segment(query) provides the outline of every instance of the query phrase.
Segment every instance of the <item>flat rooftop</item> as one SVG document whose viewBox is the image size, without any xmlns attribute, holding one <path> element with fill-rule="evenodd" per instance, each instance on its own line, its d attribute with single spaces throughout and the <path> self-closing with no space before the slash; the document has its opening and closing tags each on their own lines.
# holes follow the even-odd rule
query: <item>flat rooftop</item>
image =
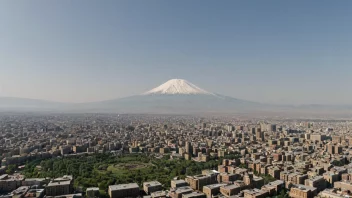
<svg viewBox="0 0 352 198">
<path fill-rule="evenodd" d="M 30 187 L 28 186 L 22 186 L 18 188 L 12 192 L 14 195 L 22 194 L 28 191 Z"/>
<path fill-rule="evenodd" d="M 49 198 L 71 198 L 78 197 L 82 197 L 82 194 L 81 193 L 77 193 L 75 194 L 71 194 L 56 196 L 46 196 Z"/>
<path fill-rule="evenodd" d="M 228 185 L 220 187 L 222 188 L 230 190 L 231 189 L 240 188 L 240 186 L 235 184 L 231 184 L 233 185 Z"/>
<path fill-rule="evenodd" d="M 163 197 L 167 195 L 166 191 L 159 191 L 151 193 L 151 196 L 154 197 Z"/>
<path fill-rule="evenodd" d="M 188 194 L 183 194 L 182 197 L 185 198 L 195 197 L 199 196 L 203 196 L 206 194 L 198 192 L 197 192 L 193 192 Z"/>
<path fill-rule="evenodd" d="M 190 187 L 188 186 L 182 186 L 184 187 L 180 187 L 175 190 L 175 193 L 180 194 L 178 193 L 191 192 L 194 190 Z"/>
<path fill-rule="evenodd" d="M 47 179 L 43 178 L 26 178 L 25 181 L 44 181 Z"/>
<path fill-rule="evenodd" d="M 263 191 L 259 189 L 252 189 L 250 190 L 245 190 L 242 192 L 247 193 L 253 195 L 260 195 L 266 193 L 267 193 L 267 191 Z"/>
<path fill-rule="evenodd" d="M 53 186 L 66 185 L 70 185 L 71 183 L 71 181 L 67 180 L 69 181 L 53 181 L 48 184 L 48 186 Z"/>
<path fill-rule="evenodd" d="M 319 180 L 324 179 L 323 176 L 315 176 L 311 178 L 306 179 L 310 181 L 315 181 Z"/>
<path fill-rule="evenodd" d="M 219 188 L 222 186 L 226 186 L 228 184 L 210 184 L 212 185 L 207 185 L 203 187 L 212 189 Z"/>
<path fill-rule="evenodd" d="M 277 181 L 270 182 L 266 185 L 264 186 L 271 186 L 276 185 L 274 186 L 279 185 L 283 185 L 284 183 L 284 181 L 280 180 L 275 180 Z"/>
<path fill-rule="evenodd" d="M 175 184 L 179 184 L 188 183 L 184 180 L 172 180 L 172 182 L 174 182 Z"/>
<path fill-rule="evenodd" d="M 128 189 L 135 188 L 139 188 L 138 184 L 136 183 L 128 183 L 130 184 L 125 184 L 113 185 L 109 186 L 109 189 L 112 190 L 117 190 Z"/>
<path fill-rule="evenodd" d="M 301 191 L 308 192 L 309 190 L 312 191 L 317 190 L 315 189 L 317 188 L 308 186 L 297 184 L 292 187 L 293 188 L 300 189 Z"/>
<path fill-rule="evenodd" d="M 144 182 L 143 185 L 144 186 L 157 186 L 162 185 L 160 182 L 156 181 L 152 181 L 148 182 Z"/>
<path fill-rule="evenodd" d="M 89 187 L 91 188 L 87 188 L 86 191 L 99 191 L 99 188 L 97 187 Z"/>
<path fill-rule="evenodd" d="M 70 175 L 64 175 L 63 177 L 55 178 L 54 181 L 62 181 L 67 180 L 71 180 L 74 178 Z"/>
</svg>

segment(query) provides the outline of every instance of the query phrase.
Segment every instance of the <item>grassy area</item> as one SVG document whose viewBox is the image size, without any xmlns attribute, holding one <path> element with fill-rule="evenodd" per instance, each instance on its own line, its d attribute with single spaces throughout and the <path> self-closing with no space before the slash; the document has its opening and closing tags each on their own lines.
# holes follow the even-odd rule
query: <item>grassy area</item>
<svg viewBox="0 0 352 198">
<path fill-rule="evenodd" d="M 114 173 L 122 171 L 126 171 L 135 170 L 146 168 L 152 165 L 153 164 L 142 163 L 136 162 L 132 162 L 130 163 L 126 163 L 111 165 L 107 168 L 107 171 L 110 171 Z"/>
<path fill-rule="evenodd" d="M 106 191 L 109 185 L 137 182 L 141 186 L 143 182 L 156 180 L 162 183 L 165 189 L 170 188 L 170 180 L 178 175 L 181 179 L 188 175 L 200 174 L 202 169 L 216 168 L 221 161 L 215 160 L 215 159 L 205 163 L 198 163 L 193 161 L 179 160 L 171 160 L 166 156 L 161 159 L 157 159 L 152 156 L 148 156 L 140 154 L 130 154 L 118 157 L 108 154 L 98 154 L 94 155 L 87 155 L 76 157 L 55 158 L 41 161 L 39 160 L 31 162 L 26 164 L 26 168 L 21 172 L 29 178 L 32 177 L 51 177 L 53 178 L 65 175 L 74 175 L 74 186 L 84 190 L 88 187 L 99 187 L 102 193 Z M 34 168 L 38 165 L 42 166 L 41 171 Z"/>
</svg>

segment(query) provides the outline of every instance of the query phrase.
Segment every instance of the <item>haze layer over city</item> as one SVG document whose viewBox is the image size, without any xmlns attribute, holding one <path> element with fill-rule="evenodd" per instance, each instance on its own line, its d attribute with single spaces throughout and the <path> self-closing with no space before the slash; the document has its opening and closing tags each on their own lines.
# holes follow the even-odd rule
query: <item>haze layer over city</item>
<svg viewBox="0 0 352 198">
<path fill-rule="evenodd" d="M 127 0 L 83 1 L 5 0 L 0 3 L 0 198 L 238 198 L 314 198 L 352 198 L 352 92 L 350 87 L 352 70 L 352 1 L 277 1 L 228 1 L 195 0 L 191 1 Z"/>
</svg>

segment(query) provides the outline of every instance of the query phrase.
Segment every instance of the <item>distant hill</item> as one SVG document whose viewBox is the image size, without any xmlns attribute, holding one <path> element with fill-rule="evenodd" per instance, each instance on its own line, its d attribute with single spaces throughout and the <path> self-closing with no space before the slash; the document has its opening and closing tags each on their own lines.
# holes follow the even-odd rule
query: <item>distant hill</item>
<svg viewBox="0 0 352 198">
<path fill-rule="evenodd" d="M 159 86 L 139 95 L 132 96 L 118 99 L 96 102 L 75 104 L 54 102 L 42 100 L 18 98 L 4 97 L 0 97 L 0 111 L 52 111 L 59 112 L 116 113 L 152 113 L 175 114 L 221 113 L 273 113 L 302 115 L 306 114 L 329 115 L 352 115 L 352 105 L 319 105 L 315 104 L 294 106 L 292 105 L 274 105 L 255 102 L 243 100 L 221 95 L 207 91 L 183 79 L 172 79 Z"/>
</svg>

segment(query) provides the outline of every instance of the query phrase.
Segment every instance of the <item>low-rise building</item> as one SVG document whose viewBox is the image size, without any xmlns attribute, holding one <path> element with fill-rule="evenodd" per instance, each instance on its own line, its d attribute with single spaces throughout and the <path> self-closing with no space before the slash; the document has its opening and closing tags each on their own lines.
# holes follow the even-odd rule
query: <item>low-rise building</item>
<svg viewBox="0 0 352 198">
<path fill-rule="evenodd" d="M 193 189 L 191 187 L 187 186 L 181 186 L 183 187 L 174 188 L 170 189 L 169 196 L 172 198 L 182 198 L 183 193 L 184 194 L 188 194 L 193 192 Z"/>
<path fill-rule="evenodd" d="M 30 188 L 29 192 L 28 190 L 24 197 L 25 198 L 42 198 L 44 197 L 44 193 L 45 189 L 32 188 L 31 190 Z"/>
<path fill-rule="evenodd" d="M 308 186 L 317 188 L 318 193 L 326 188 L 326 183 L 325 179 L 321 176 L 315 176 L 317 177 L 313 177 L 305 180 L 305 185 Z"/>
<path fill-rule="evenodd" d="M 241 190 L 241 186 L 234 184 L 231 185 L 221 186 L 220 189 L 221 194 L 227 197 L 238 194 L 238 192 L 239 194 Z"/>
<path fill-rule="evenodd" d="M 216 179 L 217 177 L 217 175 L 216 174 L 212 174 L 210 175 L 205 175 L 187 176 L 187 177 L 185 181 L 188 183 L 189 183 L 190 187 L 195 190 L 202 190 L 203 188 L 203 186 L 217 183 Z"/>
<path fill-rule="evenodd" d="M 206 195 L 204 193 L 198 192 L 193 192 L 188 194 L 184 194 L 183 193 L 182 198 L 206 198 Z"/>
<path fill-rule="evenodd" d="M 265 191 L 258 189 L 254 188 L 256 189 L 244 190 L 243 189 L 244 197 L 245 198 L 265 198 L 270 195 L 269 194 L 269 193 Z"/>
<path fill-rule="evenodd" d="M 46 195 L 49 196 L 55 196 L 71 194 L 73 191 L 73 178 L 74 177 L 65 175 L 66 176 L 60 177 L 62 178 L 57 178 L 51 181 L 46 187 Z"/>
<path fill-rule="evenodd" d="M 42 187 L 43 185 L 48 183 L 48 180 L 45 178 L 27 178 L 22 181 L 22 186 L 35 186 Z"/>
<path fill-rule="evenodd" d="M 261 190 L 266 191 L 268 192 L 270 196 L 274 196 L 278 194 L 279 194 L 280 191 L 285 188 L 284 181 L 280 180 L 276 180 L 276 181 L 271 182 L 263 186 L 262 186 Z"/>
<path fill-rule="evenodd" d="M 100 195 L 99 188 L 97 187 L 89 187 L 91 188 L 87 188 L 86 191 L 86 196 L 89 198 L 99 197 Z"/>
<path fill-rule="evenodd" d="M 22 186 L 20 187 L 13 191 L 12 191 L 11 195 L 12 193 L 12 198 L 20 198 L 24 197 L 26 193 L 27 193 L 30 188 L 29 186 Z"/>
<path fill-rule="evenodd" d="M 350 182 L 341 181 L 339 182 L 335 182 L 334 184 L 334 188 L 344 190 L 350 190 L 348 191 L 352 192 L 352 183 Z"/>
<path fill-rule="evenodd" d="M 108 195 L 109 193 L 110 198 L 119 198 L 132 197 L 136 197 L 140 195 L 140 192 L 139 187 L 137 183 L 131 183 L 129 184 L 124 184 L 114 185 L 110 185 L 108 189 Z"/>
<path fill-rule="evenodd" d="M 188 186 L 189 184 L 184 180 L 171 180 L 171 188 L 180 188 L 178 187 Z"/>
<path fill-rule="evenodd" d="M 345 197 L 342 193 L 338 193 L 336 189 L 327 189 L 325 190 L 321 192 L 320 192 L 318 196 L 322 198 L 345 198 Z"/>
<path fill-rule="evenodd" d="M 167 194 L 167 192 L 165 191 L 158 191 L 151 193 L 151 197 L 154 198 L 166 198 Z"/>
<path fill-rule="evenodd" d="M 157 191 L 161 191 L 162 189 L 162 184 L 160 182 L 156 181 L 152 181 L 148 182 L 144 182 L 143 184 L 143 188 L 146 194 L 150 194 Z"/>
<path fill-rule="evenodd" d="M 0 192 L 10 192 L 17 189 L 18 187 L 22 186 L 22 181 L 24 180 L 24 176 L 19 174 L 9 175 L 7 174 L 5 174 L 0 176 Z"/>
<path fill-rule="evenodd" d="M 290 189 L 289 196 L 293 198 L 312 198 L 317 195 L 317 190 L 316 188 L 302 185 L 300 185 L 299 184 L 294 186 Z"/>
<path fill-rule="evenodd" d="M 205 193 L 207 197 L 208 198 L 212 198 L 213 195 L 216 195 L 220 193 L 220 187 L 228 185 L 226 184 L 210 184 L 212 185 L 207 185 L 203 187 L 203 193 Z"/>
</svg>

